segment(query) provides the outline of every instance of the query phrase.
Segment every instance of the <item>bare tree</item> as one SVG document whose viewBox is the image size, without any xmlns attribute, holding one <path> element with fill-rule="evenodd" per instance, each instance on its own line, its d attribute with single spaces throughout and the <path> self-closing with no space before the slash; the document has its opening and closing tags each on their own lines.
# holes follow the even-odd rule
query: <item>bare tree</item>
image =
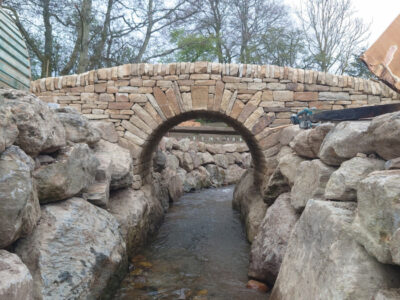
<svg viewBox="0 0 400 300">
<path fill-rule="evenodd" d="M 351 0 L 305 0 L 299 8 L 298 13 L 301 23 L 303 34 L 306 38 L 306 44 L 316 68 L 322 71 L 328 71 L 340 74 L 345 73 L 349 66 L 354 53 L 359 53 L 359 49 L 363 47 L 368 35 L 369 25 L 365 25 L 361 19 L 355 17 L 355 11 L 353 10 Z"/>
</svg>

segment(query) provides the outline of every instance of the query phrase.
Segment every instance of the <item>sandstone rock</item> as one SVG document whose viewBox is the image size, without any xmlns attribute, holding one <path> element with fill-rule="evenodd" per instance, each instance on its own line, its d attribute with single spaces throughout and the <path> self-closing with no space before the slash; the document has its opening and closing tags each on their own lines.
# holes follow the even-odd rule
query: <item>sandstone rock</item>
<svg viewBox="0 0 400 300">
<path fill-rule="evenodd" d="M 247 152 L 249 151 L 249 149 L 246 143 L 240 143 L 236 144 L 236 151 L 240 153 Z"/>
<path fill-rule="evenodd" d="M 114 190 L 131 186 L 133 182 L 133 170 L 132 159 L 128 150 L 122 147 L 117 144 L 111 143 L 104 140 L 100 140 L 96 145 L 94 149 L 95 156 L 99 161 L 101 165 L 97 168 L 96 175 L 96 180 L 99 181 L 107 180 L 111 180 L 110 185 L 110 189 Z"/>
<path fill-rule="evenodd" d="M 9 109 L 18 128 L 19 133 L 15 143 L 17 145 L 28 154 L 34 156 L 42 152 L 47 153 L 55 151 L 66 144 L 65 135 L 65 130 L 56 113 L 40 100 L 33 95 L 23 91 L 0 89 L 0 99 L 6 99 L 0 101 L 0 106 L 4 106 L 5 109 Z"/>
<path fill-rule="evenodd" d="M 208 152 L 203 152 L 205 153 L 201 153 L 202 164 L 205 165 L 210 164 L 215 162 L 214 159 L 214 157 Z"/>
<path fill-rule="evenodd" d="M 0 250 L 0 299 L 9 300 L 33 300 L 33 280 L 31 275 L 27 267 L 25 266 L 17 255 L 10 253 L 5 250 Z"/>
<path fill-rule="evenodd" d="M 100 133 L 92 124 L 88 119 L 79 113 L 75 109 L 69 108 L 60 108 L 55 110 L 57 114 L 65 129 L 66 139 L 72 142 L 77 143 L 86 143 L 92 145 L 98 142 L 101 138 Z"/>
<path fill-rule="evenodd" d="M 42 218 L 32 235 L 19 241 L 15 250 L 29 269 L 34 279 L 34 299 L 40 299 L 42 294 L 44 299 L 94 299 L 104 295 L 103 291 L 112 283 L 125 267 L 125 243 L 119 231 L 119 225 L 115 218 L 108 212 L 91 204 L 80 198 L 72 198 L 65 201 L 42 206 Z"/>
<path fill-rule="evenodd" d="M 253 280 L 249 280 L 247 284 L 246 285 L 247 288 L 257 290 L 261 292 L 265 292 L 269 291 L 269 287 L 265 284 L 261 282 Z"/>
<path fill-rule="evenodd" d="M 119 139 L 119 137 L 114 125 L 112 122 L 100 121 L 91 121 L 91 125 L 99 132 L 101 138 L 109 142 L 113 143 L 117 143 Z"/>
<path fill-rule="evenodd" d="M 189 151 L 190 141 L 188 138 L 184 138 L 186 139 L 182 139 L 177 142 L 178 148 L 177 150 L 181 150 L 181 151 L 185 152 Z"/>
<path fill-rule="evenodd" d="M 206 147 L 204 142 L 197 142 L 198 152 L 206 152 Z"/>
<path fill-rule="evenodd" d="M 169 178 L 171 179 L 168 182 L 168 188 L 169 196 L 172 202 L 179 200 L 183 193 L 183 183 L 180 176 L 179 175 L 175 175 Z"/>
<path fill-rule="evenodd" d="M 287 146 L 295 137 L 298 134 L 304 130 L 300 129 L 298 125 L 291 125 L 293 126 L 289 126 L 283 129 L 280 135 L 279 141 L 282 146 Z"/>
<path fill-rule="evenodd" d="M 224 154 L 225 152 L 225 148 L 224 150 L 223 145 L 219 144 L 206 144 L 206 150 L 212 154 Z"/>
<path fill-rule="evenodd" d="M 179 167 L 179 162 L 178 158 L 174 155 L 170 154 L 166 154 L 166 162 L 165 167 L 173 170 L 177 170 Z"/>
<path fill-rule="evenodd" d="M 321 198 L 324 196 L 325 190 L 326 185 L 331 175 L 335 170 L 335 168 L 326 165 L 320 160 L 316 159 L 311 161 L 305 161 L 300 163 L 298 173 L 295 180 L 292 190 L 291 204 L 294 206 L 296 210 L 302 210 L 306 205 L 308 200 L 314 198 Z"/>
<path fill-rule="evenodd" d="M 51 164 L 43 165 L 34 171 L 33 175 L 37 183 L 39 199 L 41 203 L 53 202 L 69 198 L 78 194 L 84 189 L 94 182 L 97 168 L 99 163 L 92 151 L 87 144 L 75 144 L 71 146 L 65 147 L 57 154 L 56 161 Z"/>
<path fill-rule="evenodd" d="M 385 164 L 385 169 L 388 170 L 396 169 L 400 169 L 400 156 L 399 158 L 395 158 L 387 161 Z"/>
<path fill-rule="evenodd" d="M 318 156 L 326 164 L 334 166 L 339 166 L 344 161 L 354 157 L 359 153 L 363 153 L 368 154 L 374 151 L 368 131 L 369 121 L 359 121 L 355 122 L 348 121 L 340 123 L 332 130 L 327 134 L 320 148 Z"/>
<path fill-rule="evenodd" d="M 90 202 L 95 205 L 102 207 L 107 207 L 109 202 L 110 182 L 111 181 L 105 180 L 101 182 L 96 182 L 90 185 L 86 188 L 84 190 L 82 196 L 84 199 Z"/>
<path fill-rule="evenodd" d="M 271 205 L 279 195 L 290 191 L 290 188 L 289 183 L 287 179 L 282 173 L 279 168 L 278 166 L 273 173 L 269 178 L 267 183 L 263 191 L 263 198 L 265 202 L 269 205 Z"/>
<path fill-rule="evenodd" d="M 0 248 L 4 248 L 12 243 L 20 237 L 25 236 L 31 232 L 40 218 L 40 210 L 39 203 L 35 186 L 31 173 L 34 167 L 34 161 L 28 156 L 17 146 L 10 146 L 4 152 L 0 154 L 0 242 Z"/>
<path fill-rule="evenodd" d="M 0 153 L 4 151 L 7 147 L 11 146 L 16 140 L 19 132 L 16 124 L 12 116 L 12 114 L 10 108 L 5 106 L 4 102 L 5 101 L 0 99 Z"/>
<path fill-rule="evenodd" d="M 211 184 L 214 188 L 215 187 L 221 186 L 224 182 L 225 178 L 225 170 L 213 164 L 209 164 L 205 166 L 206 169 L 210 175 L 210 178 Z"/>
<path fill-rule="evenodd" d="M 153 161 L 153 168 L 155 172 L 160 172 L 165 168 L 166 164 L 166 156 L 164 152 L 157 149 L 154 156 Z"/>
<path fill-rule="evenodd" d="M 357 201 L 357 191 L 356 191 L 358 183 L 367 176 L 371 172 L 384 169 L 384 161 L 379 159 L 355 157 L 347 161 L 343 162 L 339 168 L 334 172 L 332 174 L 326 186 L 325 192 L 325 196 L 327 199 L 347 201 Z"/>
<path fill-rule="evenodd" d="M 251 167 L 252 163 L 252 158 L 250 153 L 242 153 L 243 167 L 246 168 L 246 169 Z"/>
<path fill-rule="evenodd" d="M 196 152 L 200 151 L 198 149 L 198 142 L 196 142 L 190 141 L 189 146 L 189 150 L 191 150 L 195 152 Z"/>
<path fill-rule="evenodd" d="M 193 150 L 189 150 L 189 152 L 188 152 L 190 155 L 192 159 L 193 164 L 193 168 L 195 169 L 202 165 L 202 159 L 200 155 L 196 152 Z"/>
<path fill-rule="evenodd" d="M 359 183 L 357 191 L 358 206 L 356 217 L 353 223 L 352 229 L 354 238 L 361 244 L 362 244 L 369 253 L 377 258 L 377 260 L 383 263 L 389 263 L 400 264 L 400 225 L 398 221 L 398 217 L 400 213 L 400 209 L 398 205 L 398 200 L 400 197 L 400 187 L 399 183 L 400 177 L 400 170 L 393 170 L 389 171 L 377 171 L 370 174 Z"/>
<path fill-rule="evenodd" d="M 278 275 L 281 264 L 285 253 L 288 241 L 292 230 L 299 217 L 299 216 L 291 205 L 290 202 L 290 193 L 286 193 L 280 195 L 276 200 L 273 205 L 268 208 L 264 218 L 261 223 L 257 234 L 251 246 L 250 261 L 248 276 L 269 284 L 273 285 Z"/>
<path fill-rule="evenodd" d="M 225 169 L 227 169 L 229 165 L 229 162 L 227 156 L 224 154 L 215 154 L 214 157 L 214 161 L 216 165 L 221 167 Z"/>
<path fill-rule="evenodd" d="M 232 153 L 237 151 L 237 149 L 236 144 L 225 144 L 222 146 L 225 151 L 225 153 Z"/>
<path fill-rule="evenodd" d="M 347 231 L 354 216 L 355 204 L 347 202 L 334 202 L 310 200 L 291 234 L 285 255 L 274 287 L 270 298 L 271 300 L 284 299 L 371 299 L 379 289 L 398 286 L 400 282 L 399 270 L 392 266 L 380 264 L 366 252 L 364 248 L 348 235 Z"/>
<path fill-rule="evenodd" d="M 258 231 L 260 225 L 265 215 L 266 210 L 267 206 L 264 202 L 261 194 L 260 193 L 259 188 L 254 185 L 254 169 L 247 169 L 244 173 L 235 187 L 232 203 L 233 208 L 239 211 L 241 215 L 241 217 L 245 224 L 247 239 L 251 242 L 253 241 Z"/>
<path fill-rule="evenodd" d="M 299 155 L 303 157 L 312 158 L 317 158 L 322 143 L 325 137 L 328 133 L 330 131 L 334 128 L 334 124 L 328 123 L 324 123 L 312 129 L 307 130 L 303 130 L 298 134 L 294 138 L 290 143 L 290 147 Z"/>
<path fill-rule="evenodd" d="M 396 300 L 400 299 L 400 289 L 390 289 L 386 290 L 379 290 L 378 292 L 373 299 L 374 300 Z"/>
<path fill-rule="evenodd" d="M 281 173 L 287 180 L 290 187 L 294 186 L 295 179 L 300 170 L 299 169 L 300 164 L 305 160 L 294 153 L 294 151 L 292 150 L 286 153 L 287 154 L 283 153 L 284 148 L 282 148 L 280 154 L 282 154 L 283 155 L 278 155 L 278 167 Z"/>
<path fill-rule="evenodd" d="M 240 179 L 246 170 L 242 168 L 237 165 L 230 165 L 226 170 L 225 174 L 224 183 L 226 185 L 236 184 Z"/>
<path fill-rule="evenodd" d="M 194 167 L 192 157 L 188 152 L 184 152 L 183 155 L 182 164 L 181 164 L 184 169 L 188 172 L 192 171 Z"/>
<path fill-rule="evenodd" d="M 150 192 L 149 186 L 144 186 L 142 190 L 136 191 L 130 188 L 119 190 L 113 193 L 112 194 L 110 203 L 109 212 L 116 218 L 120 225 L 120 230 L 123 237 L 126 242 L 128 252 L 130 256 L 134 255 L 147 240 L 148 236 L 155 233 L 163 219 L 163 209 L 160 203 Z"/>
<path fill-rule="evenodd" d="M 380 156 L 386 160 L 389 160 L 400 156 L 400 138 L 398 132 L 400 129 L 400 112 L 395 112 L 375 117 L 372 121 L 368 129 L 368 132 L 371 137 L 372 145 L 376 153 Z"/>
<path fill-rule="evenodd" d="M 170 202 L 170 200 L 168 188 L 169 173 L 174 174 L 175 172 L 169 169 L 165 169 L 162 173 L 153 172 L 152 174 L 153 178 L 152 181 L 152 185 L 154 196 L 158 199 L 162 206 L 164 210 L 164 212 L 167 212 L 169 208 Z M 167 173 L 168 178 L 163 174 Z"/>
</svg>

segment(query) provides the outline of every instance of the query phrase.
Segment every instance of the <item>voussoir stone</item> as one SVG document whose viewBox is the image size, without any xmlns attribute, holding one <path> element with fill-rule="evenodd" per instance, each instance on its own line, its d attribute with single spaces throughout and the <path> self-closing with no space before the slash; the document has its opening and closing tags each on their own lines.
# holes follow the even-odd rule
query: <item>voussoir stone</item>
<svg viewBox="0 0 400 300">
<path fill-rule="evenodd" d="M 96 299 L 101 296 L 106 296 L 103 292 L 116 281 L 121 280 L 120 276 L 125 269 L 126 264 L 125 253 L 125 243 L 119 231 L 119 225 L 116 219 L 108 212 L 93 205 L 81 198 L 72 198 L 65 201 L 42 206 L 42 217 L 41 221 L 32 234 L 18 242 L 15 251 L 29 269 L 34 279 L 34 299 Z"/>
<path fill-rule="evenodd" d="M 318 126 L 312 129 L 304 130 L 297 134 L 294 138 L 290 143 L 290 147 L 299 155 L 303 157 L 310 158 L 317 158 L 322 143 L 324 139 L 328 132 L 334 128 L 334 125 L 330 123 L 326 123 Z"/>
<path fill-rule="evenodd" d="M 355 122 L 347 121 L 339 123 L 339 124 L 327 134 L 320 148 L 318 156 L 324 163 L 334 166 L 339 166 L 344 161 L 354 157 L 359 153 L 369 154 L 374 152 L 370 135 L 368 133 L 369 121 L 359 121 Z"/>
<path fill-rule="evenodd" d="M 20 258 L 15 254 L 9 252 L 5 250 L 0 250 L 0 299 L 9 300 L 33 300 L 33 279 L 28 269 L 22 262 Z"/>
<path fill-rule="evenodd" d="M 284 193 L 279 196 L 272 205 L 268 208 L 264 218 L 260 225 L 259 230 L 251 246 L 250 261 L 248 276 L 267 283 L 272 286 L 275 282 L 277 276 L 284 256 L 289 238 L 292 230 L 299 217 L 299 216 L 291 205 L 290 202 L 290 193 Z"/>
<path fill-rule="evenodd" d="M 0 89 L 0 106 L 4 106 L 10 110 L 19 132 L 18 136 L 15 142 L 22 150 L 33 157 L 40 153 L 49 153 L 57 150 L 66 144 L 65 130 L 56 113 L 44 102 L 37 98 L 33 95 L 23 91 L 4 89 Z"/>
<path fill-rule="evenodd" d="M 65 129 L 66 137 L 67 140 L 76 143 L 86 143 L 92 145 L 98 142 L 101 138 L 100 133 L 92 124 L 89 120 L 74 109 L 66 107 L 67 108 L 59 108 L 55 110 L 57 114 Z"/>
<path fill-rule="evenodd" d="M 75 196 L 95 181 L 96 170 L 99 165 L 99 162 L 87 144 L 80 143 L 65 147 L 57 154 L 55 162 L 41 166 L 32 173 L 36 181 L 40 203 L 44 203 L 53 202 L 66 199 Z"/>
<path fill-rule="evenodd" d="M 356 242 L 347 232 L 354 217 L 355 202 L 334 202 L 314 200 L 310 200 L 291 234 L 282 264 L 270 298 L 271 300 L 314 299 L 371 299 L 379 289 L 398 287 L 400 283 L 400 270 L 393 266 L 381 264 L 368 254 L 363 247 Z"/>
<path fill-rule="evenodd" d="M 311 161 L 305 161 L 301 162 L 299 166 L 297 175 L 292 189 L 292 193 L 291 202 L 295 209 L 299 210 L 303 209 L 306 205 L 308 200 L 314 198 L 323 198 L 325 193 L 325 188 L 328 181 L 331 175 L 336 169 L 323 163 L 321 160 L 316 159 Z"/>
<path fill-rule="evenodd" d="M 400 264 L 400 225 L 397 218 L 400 214 L 400 209 L 398 203 L 400 196 L 400 170 L 389 170 L 387 171 L 378 171 L 371 173 L 359 183 L 357 191 L 357 198 L 358 202 L 357 213 L 352 228 L 354 237 L 371 255 L 375 256 L 377 260 L 383 263 Z"/>
<path fill-rule="evenodd" d="M 233 208 L 239 211 L 242 219 L 244 220 L 246 231 L 247 238 L 251 243 L 258 232 L 259 227 L 265 215 L 267 209 L 267 205 L 263 200 L 259 187 L 254 185 L 254 169 L 247 169 L 243 174 L 239 181 L 235 187 L 232 203 Z"/>
<path fill-rule="evenodd" d="M 40 206 L 34 181 L 32 177 L 32 172 L 34 168 L 34 161 L 17 146 L 10 146 L 4 152 L 0 154 L 0 242 L 0 248 L 4 248 L 12 243 L 20 237 L 25 236 L 31 232 L 40 218 Z"/>
<path fill-rule="evenodd" d="M 371 123 L 368 129 L 368 133 L 371 135 L 372 143 L 374 149 L 377 154 L 386 160 L 389 160 L 400 156 L 400 138 L 398 134 L 400 127 L 400 112 L 395 112 L 379 116 L 374 118 Z"/>
<path fill-rule="evenodd" d="M 379 159 L 364 157 L 366 158 L 359 157 L 355 157 L 342 163 L 340 167 L 334 172 L 332 174 L 326 186 L 325 193 L 325 198 L 334 200 L 349 201 L 357 201 L 357 186 L 360 181 L 373 171 L 383 170 L 385 162 Z"/>
</svg>

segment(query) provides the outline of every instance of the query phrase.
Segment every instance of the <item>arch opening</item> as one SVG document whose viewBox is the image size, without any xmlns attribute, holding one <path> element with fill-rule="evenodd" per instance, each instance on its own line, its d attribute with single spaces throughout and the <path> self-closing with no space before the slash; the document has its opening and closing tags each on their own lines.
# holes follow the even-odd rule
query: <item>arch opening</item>
<svg viewBox="0 0 400 300">
<path fill-rule="evenodd" d="M 242 123 L 220 112 L 203 110 L 197 110 L 182 113 L 165 121 L 154 130 L 147 141 L 143 146 L 141 155 L 139 157 L 139 164 L 140 166 L 139 171 L 142 177 L 144 184 L 152 184 L 152 159 L 157 147 L 161 140 L 167 133 L 171 129 L 182 122 L 199 118 L 217 120 L 225 123 L 233 128 L 240 135 L 247 145 L 252 158 L 254 169 L 254 183 L 257 187 L 261 185 L 266 167 L 266 163 L 263 152 L 256 139 L 253 133 L 246 128 Z"/>
</svg>

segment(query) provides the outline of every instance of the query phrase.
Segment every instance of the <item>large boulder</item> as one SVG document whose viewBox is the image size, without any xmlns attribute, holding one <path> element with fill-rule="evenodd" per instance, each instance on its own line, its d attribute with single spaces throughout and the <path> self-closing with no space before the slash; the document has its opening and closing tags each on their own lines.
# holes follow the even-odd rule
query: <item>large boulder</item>
<svg viewBox="0 0 400 300">
<path fill-rule="evenodd" d="M 357 184 L 371 172 L 384 169 L 385 162 L 379 159 L 364 157 L 356 157 L 342 163 L 339 169 L 332 173 L 326 186 L 325 193 L 325 198 L 334 200 L 349 201 L 357 201 Z"/>
<path fill-rule="evenodd" d="M 368 129 L 368 132 L 371 136 L 372 141 L 372 145 L 376 153 L 380 156 L 386 160 L 392 159 L 400 156 L 400 138 L 398 134 L 400 127 L 400 112 L 391 113 L 379 116 L 373 119 Z"/>
<path fill-rule="evenodd" d="M 400 272 L 398 268 L 388 265 L 380 264 L 372 257 L 348 234 L 348 229 L 354 217 L 355 203 L 351 202 L 334 202 L 310 200 L 292 232 L 278 276 L 270 298 L 272 300 L 321 299 L 371 299 L 379 289 L 386 288 L 398 287 L 400 283 Z"/>
<path fill-rule="evenodd" d="M 119 136 L 115 128 L 115 127 L 114 123 L 106 121 L 91 121 L 91 125 L 99 132 L 101 138 L 109 142 L 116 143 L 118 142 L 119 138 Z"/>
<path fill-rule="evenodd" d="M 374 300 L 396 300 L 400 299 L 400 289 L 388 289 L 384 290 L 379 290 L 378 292 L 373 299 Z"/>
<path fill-rule="evenodd" d="M 306 160 L 299 156 L 292 150 L 288 151 L 288 149 L 284 147 L 283 147 L 280 152 L 277 159 L 278 159 L 278 167 L 282 175 L 287 179 L 289 186 L 293 186 L 298 173 L 300 164 Z"/>
<path fill-rule="evenodd" d="M 125 243 L 119 231 L 119 225 L 116 219 L 108 212 L 91 204 L 80 198 L 72 198 L 65 201 L 42 206 L 42 218 L 32 235 L 20 240 L 16 246 L 15 250 L 29 269 L 34 279 L 34 299 L 41 299 L 41 294 L 46 299 L 95 299 L 104 295 L 103 291 L 109 286 L 113 284 L 123 272 L 126 266 L 125 251 Z"/>
<path fill-rule="evenodd" d="M 268 208 L 264 218 L 260 225 L 259 230 L 251 246 L 250 261 L 248 276 L 267 283 L 272 286 L 275 282 L 277 276 L 284 256 L 289 238 L 292 230 L 299 217 L 299 216 L 291 205 L 290 202 L 290 193 L 286 193 L 279 196 L 273 204 L 273 205 Z"/>
<path fill-rule="evenodd" d="M 215 154 L 214 157 L 214 161 L 216 165 L 225 169 L 227 169 L 229 165 L 229 162 L 227 156 L 224 154 Z"/>
<path fill-rule="evenodd" d="M 33 300 L 33 279 L 28 269 L 22 262 L 20 258 L 15 254 L 10 253 L 5 250 L 0 250 L 0 299 L 9 300 Z"/>
<path fill-rule="evenodd" d="M 328 181 L 331 175 L 336 169 L 323 163 L 321 160 L 316 159 L 311 161 L 305 161 L 300 163 L 298 171 L 292 190 L 292 195 L 291 199 L 292 203 L 296 210 L 302 210 L 306 205 L 308 200 L 314 198 L 323 198 L 325 193 L 325 188 Z"/>
<path fill-rule="evenodd" d="M 227 185 L 236 184 L 240 179 L 246 170 L 242 168 L 235 164 L 229 166 L 228 167 L 225 171 L 224 184 Z"/>
<path fill-rule="evenodd" d="M 210 176 L 210 180 L 213 187 L 217 187 L 223 185 L 225 178 L 225 173 L 226 175 L 225 169 L 223 169 L 219 167 L 214 164 L 207 164 L 205 167 L 208 172 Z"/>
<path fill-rule="evenodd" d="M 374 152 L 370 135 L 368 133 L 368 128 L 371 121 L 359 121 L 355 122 L 347 121 L 340 123 L 332 130 L 327 134 L 320 148 L 318 156 L 326 164 L 334 166 L 339 166 L 344 161 L 354 157 L 359 153 L 369 154 Z"/>
<path fill-rule="evenodd" d="M 300 156 L 313 159 L 318 157 L 318 154 L 322 143 L 325 137 L 328 133 L 330 131 L 334 128 L 334 124 L 329 123 L 325 123 L 318 126 L 312 129 L 302 131 L 294 137 L 294 138 L 290 143 L 290 147 Z"/>
<path fill-rule="evenodd" d="M 119 190 L 113 193 L 112 194 L 110 204 L 109 211 L 117 220 L 120 225 L 120 231 L 123 237 L 126 242 L 128 254 L 131 256 L 136 253 L 147 240 L 148 236 L 155 233 L 163 219 L 164 211 L 159 201 L 149 191 L 149 187 L 145 186 L 141 190 L 137 191 L 130 188 Z"/>
<path fill-rule="evenodd" d="M 247 169 L 244 173 L 235 187 L 232 203 L 233 208 L 239 211 L 242 219 L 245 224 L 247 238 L 251 243 L 258 232 L 259 227 L 265 215 L 266 209 L 267 211 L 267 206 L 264 202 L 259 188 L 254 184 L 254 169 Z"/>
<path fill-rule="evenodd" d="M 155 172 L 160 172 L 165 168 L 166 164 L 166 156 L 164 152 L 158 149 L 157 149 L 154 155 L 153 160 L 153 168 Z"/>
<path fill-rule="evenodd" d="M 214 159 L 214 157 L 208 152 L 204 152 L 200 154 L 201 156 L 202 163 L 203 165 L 210 164 L 215 162 Z"/>
<path fill-rule="evenodd" d="M 181 166 L 188 172 L 192 171 L 194 169 L 194 165 L 193 162 L 192 157 L 188 152 L 184 152 L 182 158 Z"/>
<path fill-rule="evenodd" d="M 18 136 L 19 131 L 17 126 L 13 118 L 11 111 L 11 109 L 5 105 L 4 100 L 2 100 L 0 95 L 0 153 L 4 151 L 7 147 L 11 146 L 16 140 Z"/>
<path fill-rule="evenodd" d="M 289 192 L 291 188 L 287 179 L 282 173 L 279 167 L 277 167 L 269 178 L 268 182 L 264 188 L 263 193 L 263 198 L 265 202 L 269 205 L 271 205 L 275 200 L 278 196 L 284 193 Z"/>
<path fill-rule="evenodd" d="M 14 120 L 19 132 L 18 136 L 15 142 L 22 150 L 33 157 L 40 153 L 44 152 L 49 153 L 57 150 L 66 144 L 65 132 L 64 128 L 57 115 L 48 105 L 37 98 L 33 95 L 23 91 L 4 89 L 0 89 L 0 106 L 4 106 L 11 111 Z"/>
<path fill-rule="evenodd" d="M 65 129 L 66 139 L 74 143 L 86 143 L 92 145 L 98 142 L 101 138 L 100 133 L 92 124 L 89 120 L 73 108 L 66 107 L 64 108 L 59 108 L 55 109 L 56 112 Z"/>
<path fill-rule="evenodd" d="M 96 157 L 99 161 L 100 165 L 97 170 L 96 175 L 96 180 L 99 181 L 107 180 L 111 180 L 110 185 L 110 189 L 114 190 L 131 186 L 134 180 L 133 175 L 133 163 L 132 158 L 129 151 L 122 147 L 117 144 L 111 143 L 104 140 L 100 140 L 94 147 L 94 152 Z"/>
<path fill-rule="evenodd" d="M 370 174 L 358 184 L 357 195 L 358 205 L 356 217 L 352 227 L 354 238 L 365 247 L 365 249 L 379 261 L 383 263 L 392 263 L 400 265 L 400 225 L 399 221 L 400 209 L 398 202 L 400 198 L 400 170 L 392 170 L 388 171 L 377 171 Z"/>
<path fill-rule="evenodd" d="M 94 182 L 97 168 L 99 163 L 92 151 L 87 144 L 73 144 L 75 145 L 65 147 L 58 152 L 54 163 L 42 165 L 32 173 L 37 183 L 39 199 L 41 203 L 48 203 L 66 199 L 74 196 L 78 194 Z"/>
<path fill-rule="evenodd" d="M 34 168 L 34 161 L 17 146 L 10 146 L 4 152 L 0 154 L 0 242 L 0 248 L 4 248 L 12 243 L 20 237 L 25 236 L 31 232 L 40 218 L 40 208 L 34 181 L 31 174 Z"/>
<path fill-rule="evenodd" d="M 290 144 L 290 143 L 296 136 L 298 134 L 303 131 L 303 130 L 299 128 L 299 125 L 294 125 L 284 128 L 282 131 L 279 138 L 279 141 L 282 146 L 286 146 Z"/>
</svg>

